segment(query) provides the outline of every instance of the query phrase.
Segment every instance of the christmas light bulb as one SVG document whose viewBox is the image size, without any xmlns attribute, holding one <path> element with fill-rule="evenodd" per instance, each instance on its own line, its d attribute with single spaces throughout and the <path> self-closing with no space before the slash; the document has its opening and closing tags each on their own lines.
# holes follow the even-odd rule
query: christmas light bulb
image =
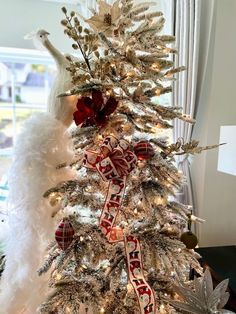
<svg viewBox="0 0 236 314">
<path fill-rule="evenodd" d="M 127 292 L 130 293 L 133 291 L 133 287 L 131 283 L 128 283 L 127 286 Z"/>
<path fill-rule="evenodd" d="M 134 76 L 134 72 L 132 71 L 128 72 L 127 72 L 126 76 L 129 77 L 130 77 Z"/>
<path fill-rule="evenodd" d="M 151 68 L 155 70 L 160 70 L 159 64 L 153 63 L 155 64 L 152 64 Z"/>
<path fill-rule="evenodd" d="M 165 313 L 165 308 L 164 304 L 161 304 L 160 309 L 160 313 L 163 314 Z"/>
<path fill-rule="evenodd" d="M 62 275 L 61 274 L 57 274 L 55 278 L 58 282 L 62 277 Z"/>
<path fill-rule="evenodd" d="M 146 163 L 144 161 L 140 161 L 139 159 L 138 164 L 138 168 L 143 168 L 144 167 Z"/>
<path fill-rule="evenodd" d="M 130 50 L 130 46 L 128 45 L 126 48 L 126 52 L 128 52 Z"/>
<path fill-rule="evenodd" d="M 62 198 L 63 197 L 59 194 L 61 193 L 55 192 L 54 192 L 50 194 L 49 198 L 48 202 L 49 201 L 50 206 L 54 207 L 55 206 L 59 204 Z"/>
<path fill-rule="evenodd" d="M 155 125 L 157 126 L 152 127 L 151 131 L 152 129 L 152 133 L 153 131 L 154 133 L 158 132 L 161 127 L 161 125 L 159 124 Z"/>
<path fill-rule="evenodd" d="M 157 198 L 156 196 L 154 200 L 156 205 L 162 205 L 163 203 L 163 198 L 162 198 L 159 196 L 157 196 Z"/>
<path fill-rule="evenodd" d="M 91 186 L 87 186 L 84 190 L 86 192 L 91 192 Z"/>
<path fill-rule="evenodd" d="M 99 133 L 96 137 L 96 141 L 100 142 L 101 141 L 103 140 L 103 136 L 100 134 Z"/>
</svg>

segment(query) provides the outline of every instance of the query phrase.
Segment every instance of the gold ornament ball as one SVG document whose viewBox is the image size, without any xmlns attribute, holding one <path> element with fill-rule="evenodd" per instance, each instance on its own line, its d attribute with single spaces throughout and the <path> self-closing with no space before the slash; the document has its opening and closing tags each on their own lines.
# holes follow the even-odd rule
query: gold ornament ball
<svg viewBox="0 0 236 314">
<path fill-rule="evenodd" d="M 197 246 L 198 242 L 198 240 L 196 236 L 197 235 L 194 235 L 191 231 L 187 231 L 182 234 L 180 238 L 181 242 L 182 242 L 186 245 L 187 249 L 193 249 Z"/>
</svg>

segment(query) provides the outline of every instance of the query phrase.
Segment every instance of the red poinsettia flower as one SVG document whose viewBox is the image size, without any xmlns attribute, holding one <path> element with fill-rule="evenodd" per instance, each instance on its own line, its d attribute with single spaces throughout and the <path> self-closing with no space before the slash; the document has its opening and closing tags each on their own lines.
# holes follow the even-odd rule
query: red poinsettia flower
<svg viewBox="0 0 236 314">
<path fill-rule="evenodd" d="M 92 93 L 92 98 L 88 97 L 82 97 L 78 100 L 77 105 L 77 110 L 74 114 L 74 120 L 77 126 L 78 125 L 82 124 L 81 127 L 94 126 L 94 125 L 103 126 L 106 122 L 108 118 L 115 110 L 117 108 L 118 102 L 112 95 L 107 100 L 105 104 L 104 100 L 103 95 L 101 91 L 93 90 Z"/>
</svg>

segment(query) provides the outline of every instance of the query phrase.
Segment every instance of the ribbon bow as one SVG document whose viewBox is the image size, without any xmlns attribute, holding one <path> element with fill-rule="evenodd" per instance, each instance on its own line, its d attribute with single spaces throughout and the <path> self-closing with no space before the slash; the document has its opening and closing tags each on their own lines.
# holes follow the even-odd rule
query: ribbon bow
<svg viewBox="0 0 236 314">
<path fill-rule="evenodd" d="M 138 239 L 130 235 L 124 235 L 122 229 L 118 227 L 113 227 L 121 205 L 125 189 L 127 176 L 135 167 L 138 158 L 135 155 L 129 148 L 129 142 L 123 139 L 118 140 L 117 138 L 111 135 L 111 136 L 106 137 L 101 146 L 99 152 L 88 150 L 85 152 L 84 159 L 84 163 L 85 167 L 98 171 L 104 181 L 108 181 L 109 185 L 105 203 L 100 219 L 100 226 L 102 231 L 110 243 L 123 241 L 125 245 L 127 263 L 128 269 L 129 279 L 135 291 L 139 301 L 140 309 L 142 314 L 155 314 L 155 298 L 152 290 L 145 279 L 143 270 L 140 244 Z"/>
<path fill-rule="evenodd" d="M 121 229 L 117 227 L 113 227 L 121 205 L 126 183 L 126 176 L 134 169 L 137 159 L 133 152 L 129 150 L 129 142 L 123 139 L 119 140 L 113 136 L 109 136 L 104 139 L 99 152 L 88 150 L 85 153 L 84 160 L 84 164 L 86 168 L 97 170 L 104 181 L 109 181 L 108 191 L 104 207 L 100 219 L 100 224 L 102 231 L 110 242 L 114 242 L 123 241 L 123 233 Z"/>
<path fill-rule="evenodd" d="M 107 136 L 104 141 L 100 148 L 100 153 L 94 151 L 88 150 L 86 151 L 84 161 L 84 165 L 88 168 L 92 169 L 96 168 L 105 182 L 114 179 L 122 178 L 127 175 L 133 170 L 135 165 L 137 161 L 137 158 L 132 151 L 129 150 L 129 142 L 123 139 L 119 140 L 113 136 Z"/>
</svg>

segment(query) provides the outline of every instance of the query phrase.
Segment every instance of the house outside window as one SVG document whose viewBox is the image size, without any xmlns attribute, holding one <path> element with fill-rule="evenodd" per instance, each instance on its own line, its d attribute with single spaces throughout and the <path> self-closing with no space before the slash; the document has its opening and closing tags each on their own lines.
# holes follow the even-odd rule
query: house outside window
<svg viewBox="0 0 236 314">
<path fill-rule="evenodd" d="M 34 112 L 46 111 L 47 98 L 54 78 L 56 69 L 53 61 L 49 56 L 44 53 L 38 52 L 31 50 L 27 50 L 8 48 L 0 48 L 0 203 L 1 201 L 1 185 L 5 185 L 5 178 L 11 163 L 14 143 L 17 137 L 25 120 Z"/>
</svg>

